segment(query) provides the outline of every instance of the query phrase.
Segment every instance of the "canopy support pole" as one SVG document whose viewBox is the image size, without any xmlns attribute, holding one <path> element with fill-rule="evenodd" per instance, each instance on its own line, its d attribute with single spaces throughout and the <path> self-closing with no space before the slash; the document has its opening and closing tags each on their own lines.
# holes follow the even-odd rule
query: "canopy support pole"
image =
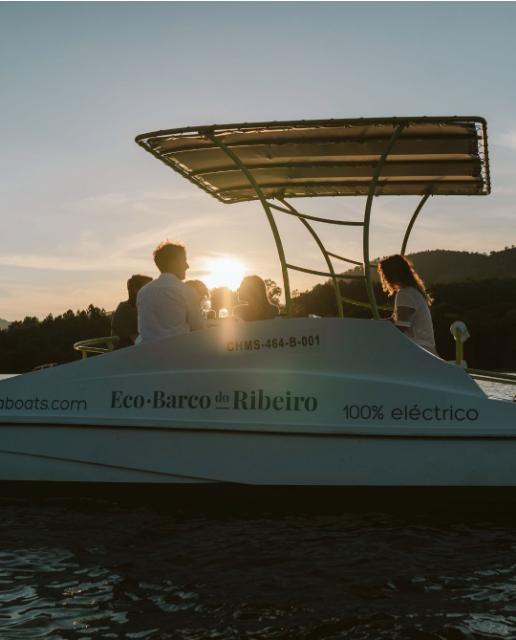
<svg viewBox="0 0 516 640">
<path fill-rule="evenodd" d="M 277 199 L 285 205 L 282 207 L 269 202 L 271 208 L 290 215 L 295 215 L 296 217 L 323 223 L 328 224 L 348 226 L 363 226 L 363 221 L 349 221 L 326 218 L 319 217 L 301 213 L 292 208 L 290 211 L 288 207 L 291 207 L 287 201 L 279 198 Z"/>
<path fill-rule="evenodd" d="M 394 144 L 405 126 L 405 123 L 400 123 L 394 131 L 390 139 L 384 152 L 377 163 L 369 188 L 364 215 L 363 240 L 363 267 L 366 284 L 367 293 L 372 313 L 374 319 L 380 319 L 374 292 L 370 270 L 369 233 L 371 215 L 372 201 L 375 194 L 381 172 L 385 164 L 387 158 Z"/>
<path fill-rule="evenodd" d="M 303 215 L 300 216 L 295 208 L 291 204 L 284 200 L 280 200 L 284 206 L 291 210 L 289 211 L 297 216 L 301 222 L 310 233 L 317 244 L 326 262 L 333 285 L 337 306 L 338 317 L 344 317 L 340 285 L 335 273 L 333 265 L 328 253 L 318 235 Z"/>
<path fill-rule="evenodd" d="M 272 230 L 281 265 L 285 297 L 285 309 L 287 317 L 291 317 L 292 313 L 291 295 L 288 270 L 284 250 L 279 232 L 268 202 L 260 187 L 247 167 L 233 151 L 223 142 L 215 136 L 213 132 L 209 131 L 203 131 L 204 135 L 225 152 L 228 157 L 231 158 L 246 177 L 260 200 Z"/>
<path fill-rule="evenodd" d="M 411 232 L 415 222 L 421 210 L 429 197 L 430 197 L 431 193 L 429 192 L 424 195 L 413 214 L 411 219 L 407 227 L 403 240 L 400 253 L 403 257 L 405 255 L 407 243 Z"/>
</svg>

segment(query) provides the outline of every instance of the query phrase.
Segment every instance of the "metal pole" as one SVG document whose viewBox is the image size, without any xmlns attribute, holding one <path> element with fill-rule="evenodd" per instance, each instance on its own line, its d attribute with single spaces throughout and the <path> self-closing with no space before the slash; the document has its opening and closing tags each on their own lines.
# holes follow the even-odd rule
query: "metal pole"
<svg viewBox="0 0 516 640">
<path fill-rule="evenodd" d="M 284 250 L 278 230 L 268 202 L 260 187 L 250 172 L 240 159 L 225 143 L 220 140 L 211 132 L 207 131 L 203 131 L 204 135 L 225 152 L 233 161 L 247 178 L 252 186 L 261 202 L 270 225 L 274 237 L 281 265 L 285 295 L 285 306 L 287 318 L 291 316 L 291 297 L 288 270 Z"/>
<path fill-rule="evenodd" d="M 296 210 L 290 210 L 285 207 L 292 207 L 289 203 L 281 199 L 278 200 L 286 206 L 282 207 L 272 203 L 269 203 L 270 208 L 292 215 L 295 215 L 296 217 L 323 223 L 329 224 L 349 226 L 363 226 L 363 221 L 348 221 L 325 218 L 310 215 L 301 213 Z"/>
<path fill-rule="evenodd" d="M 298 216 L 303 225 L 305 226 L 316 242 L 323 255 L 329 270 L 334 288 L 337 306 L 338 317 L 344 317 L 340 286 L 335 273 L 332 262 L 323 244 L 318 235 L 304 217 L 300 217 Z M 294 207 L 289 203 L 283 200 L 280 200 L 285 206 L 289 208 L 291 213 L 297 215 L 298 213 Z"/>
<path fill-rule="evenodd" d="M 374 319 L 380 319 L 373 288 L 370 270 L 369 237 L 369 230 L 372 204 L 372 200 L 375 194 L 378 181 L 380 175 L 388 155 L 404 127 L 406 123 L 400 123 L 394 131 L 384 152 L 380 158 L 373 174 L 369 189 L 364 216 L 363 241 L 363 266 L 366 283 L 366 290 Z"/>
<path fill-rule="evenodd" d="M 427 200 L 431 194 L 430 192 L 425 194 L 416 209 L 407 227 L 403 240 L 400 253 L 401 255 L 405 255 L 406 248 L 410 234 L 416 219 Z"/>
</svg>

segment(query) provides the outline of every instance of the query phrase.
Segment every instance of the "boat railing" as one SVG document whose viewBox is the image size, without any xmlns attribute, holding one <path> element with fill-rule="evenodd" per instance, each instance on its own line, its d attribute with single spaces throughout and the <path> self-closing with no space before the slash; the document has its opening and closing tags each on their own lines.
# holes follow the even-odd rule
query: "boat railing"
<svg viewBox="0 0 516 640">
<path fill-rule="evenodd" d="M 107 336 L 105 337 L 94 338 L 78 341 L 73 344 L 73 348 L 81 353 L 82 359 L 88 358 L 88 354 L 102 354 L 114 350 L 119 341 L 119 336 Z"/>
<path fill-rule="evenodd" d="M 43 369 L 52 368 L 58 366 L 58 363 L 54 362 L 50 362 L 52 363 L 46 363 L 35 366 L 32 370 L 33 371 L 38 371 Z"/>
<path fill-rule="evenodd" d="M 450 325 L 450 330 L 455 340 L 456 346 L 455 363 L 459 366 L 463 366 L 473 379 L 478 380 L 503 384 L 516 385 L 516 375 L 512 374 L 472 368 L 467 367 L 464 357 L 464 344 L 470 336 L 469 332 L 465 324 L 461 321 L 455 321 Z"/>
<path fill-rule="evenodd" d="M 505 373 L 470 368 L 466 368 L 467 372 L 470 374 L 473 379 L 478 380 L 489 382 L 512 385 L 516 386 L 516 375 Z"/>
</svg>

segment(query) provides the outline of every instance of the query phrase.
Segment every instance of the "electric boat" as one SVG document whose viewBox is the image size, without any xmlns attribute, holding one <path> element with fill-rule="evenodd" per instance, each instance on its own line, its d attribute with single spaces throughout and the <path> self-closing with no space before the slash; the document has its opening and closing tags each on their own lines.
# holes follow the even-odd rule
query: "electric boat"
<svg viewBox="0 0 516 640">
<path fill-rule="evenodd" d="M 486 122 L 477 116 L 328 120 L 219 125 L 158 131 L 137 136 L 138 145 L 223 203 L 259 201 L 269 222 L 280 260 L 285 298 L 285 317 L 260 322 L 222 322 L 217 326 L 13 377 L 0 382 L 0 480 L 13 482 L 108 483 L 259 487 L 516 487 L 516 403 L 489 398 L 465 369 L 431 355 L 381 318 L 373 287 L 369 237 L 374 196 L 393 195 L 420 196 L 420 200 L 403 237 L 400 252 L 405 253 L 411 230 L 427 199 L 441 195 L 488 195 L 490 188 Z M 337 318 L 293 318 L 289 274 L 294 270 L 325 276 L 333 283 L 338 311 Z M 296 216 L 321 252 L 328 271 L 318 271 L 288 262 L 277 224 L 278 215 Z M 302 213 L 293 205 L 292 199 L 328 196 L 364 196 L 364 218 L 359 221 Z M 345 318 L 349 300 L 342 298 L 339 280 L 353 277 L 335 267 L 335 260 L 362 267 L 361 277 L 367 290 L 371 319 Z M 363 260 L 360 264 L 324 247 L 316 225 L 358 228 L 362 238 Z"/>
</svg>

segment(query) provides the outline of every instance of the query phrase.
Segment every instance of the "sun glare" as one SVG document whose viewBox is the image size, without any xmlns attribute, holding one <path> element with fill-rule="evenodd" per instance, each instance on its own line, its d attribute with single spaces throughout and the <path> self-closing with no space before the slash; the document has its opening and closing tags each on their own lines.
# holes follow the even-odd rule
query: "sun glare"
<svg viewBox="0 0 516 640">
<path fill-rule="evenodd" d="M 208 274 L 204 278 L 206 285 L 211 289 L 217 287 L 226 287 L 232 290 L 236 290 L 239 286 L 245 274 L 246 270 L 245 266 L 238 260 L 233 258 L 226 257 L 222 258 L 217 258 L 209 261 L 207 267 Z"/>
</svg>

